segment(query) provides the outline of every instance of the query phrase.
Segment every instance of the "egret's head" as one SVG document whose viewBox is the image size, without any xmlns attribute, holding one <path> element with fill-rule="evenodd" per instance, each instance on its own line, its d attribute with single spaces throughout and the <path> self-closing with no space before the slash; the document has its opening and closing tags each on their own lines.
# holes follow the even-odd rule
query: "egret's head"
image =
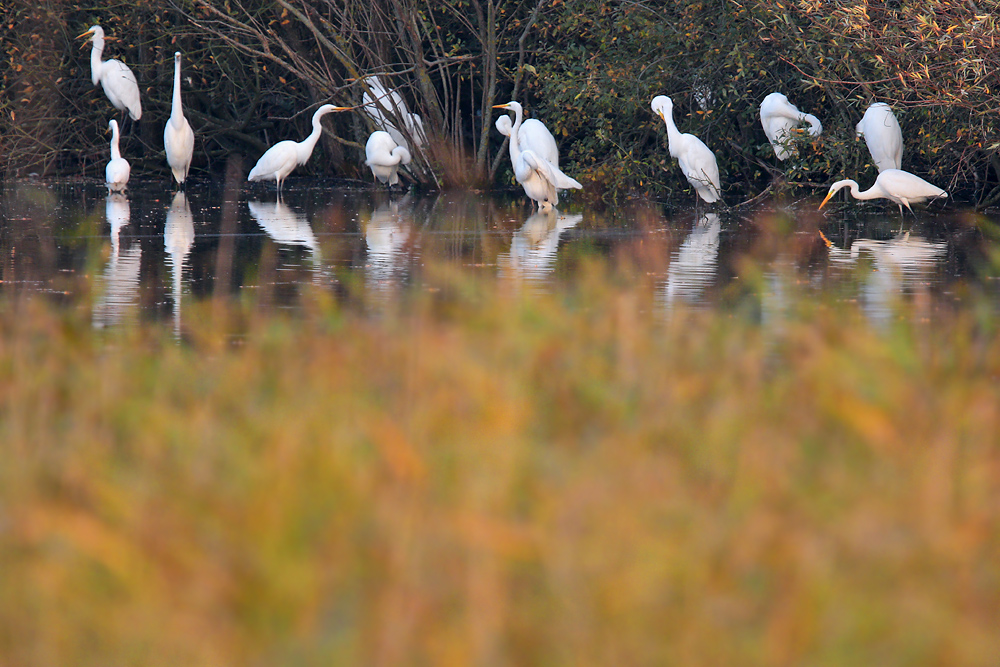
<svg viewBox="0 0 1000 667">
<path fill-rule="evenodd" d="M 92 36 L 95 42 L 99 41 L 104 39 L 104 31 L 99 25 L 95 25 L 83 33 L 77 36 L 77 38 L 82 38 Z"/>
<path fill-rule="evenodd" d="M 118 125 L 117 120 L 113 119 L 109 121 L 109 127 L 111 131 L 113 134 L 118 133 Z"/>
<path fill-rule="evenodd" d="M 314 115 L 315 119 L 326 114 L 334 112 L 348 111 L 353 109 L 355 107 L 343 107 L 330 104 L 325 104 L 318 108 Z"/>
<path fill-rule="evenodd" d="M 839 189 L 840 188 L 831 187 L 826 196 L 819 206 L 818 210 L 821 210 Z"/>
<path fill-rule="evenodd" d="M 181 59 L 181 53 L 182 52 L 179 51 L 175 52 L 174 57 L 175 62 L 179 62 Z"/>
<path fill-rule="evenodd" d="M 495 125 L 496 129 L 504 136 L 509 136 L 512 131 L 512 123 L 509 115 L 504 114 L 497 118 Z"/>
<path fill-rule="evenodd" d="M 672 101 L 670 97 L 663 95 L 657 95 L 651 102 L 651 107 L 654 112 L 663 119 L 672 113 Z"/>
<path fill-rule="evenodd" d="M 502 109 L 506 110 L 513 111 L 517 113 L 522 111 L 522 107 L 517 101 L 512 101 L 505 104 L 495 105 L 494 104 L 493 108 L 498 109 Z"/>
</svg>

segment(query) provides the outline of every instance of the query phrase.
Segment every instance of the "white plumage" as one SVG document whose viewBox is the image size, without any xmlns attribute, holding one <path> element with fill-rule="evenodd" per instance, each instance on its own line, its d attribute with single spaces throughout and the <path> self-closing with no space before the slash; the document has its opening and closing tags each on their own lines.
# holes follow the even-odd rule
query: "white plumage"
<svg viewBox="0 0 1000 667">
<path fill-rule="evenodd" d="M 411 155 L 405 146 L 398 145 L 389 133 L 384 131 L 375 131 L 370 136 L 366 144 L 366 165 L 370 167 L 374 177 L 383 184 L 394 185 L 399 182 L 398 171 L 399 166 L 409 164 L 411 160 Z"/>
<path fill-rule="evenodd" d="M 116 109 L 123 111 L 127 109 L 130 116 L 133 120 L 139 120 L 142 114 L 139 89 L 135 75 L 128 66 L 118 60 L 112 59 L 102 62 L 101 58 L 105 44 L 104 37 L 105 33 L 99 25 L 95 25 L 78 37 L 92 35 L 93 41 L 91 53 L 91 61 L 92 81 L 95 86 L 100 83 L 106 95 Z"/>
<path fill-rule="evenodd" d="M 192 159 L 194 143 L 194 133 L 183 113 L 181 98 L 181 52 L 174 52 L 174 72 L 173 93 L 171 113 L 164 129 L 164 144 L 167 161 L 178 184 L 183 184 L 186 180 Z"/>
<path fill-rule="evenodd" d="M 409 112 L 404 100 L 398 92 L 384 85 L 380 77 L 373 75 L 365 78 L 365 83 L 371 92 L 365 91 L 362 96 L 363 110 L 381 130 L 388 132 L 396 144 L 410 150 L 409 139 L 398 129 L 397 121 L 402 121 L 404 128 L 418 150 L 426 141 L 422 120 L 419 114 Z"/>
<path fill-rule="evenodd" d="M 510 140 L 509 151 L 516 180 L 521 184 L 527 196 L 537 203 L 540 210 L 546 210 L 558 204 L 558 189 L 582 189 L 581 184 L 561 171 L 559 167 L 541 154 L 535 152 L 534 147 L 522 148 L 520 141 Z M 515 120 L 510 130 L 510 137 L 520 137 L 523 110 L 519 103 L 512 101 L 506 104 L 497 105 L 493 108 L 512 110 L 515 114 Z M 549 150 L 540 146 L 543 153 Z M 558 151 L 554 157 L 558 158 Z M 498 124 L 498 130 L 502 127 Z"/>
<path fill-rule="evenodd" d="M 536 119 L 523 119 L 518 134 L 519 145 L 521 150 L 530 150 L 548 161 L 557 168 L 559 167 L 559 151 L 554 137 L 544 124 Z M 495 123 L 496 129 L 503 135 L 509 137 L 512 133 L 512 122 L 509 115 L 504 115 L 499 117 Z"/>
<path fill-rule="evenodd" d="M 822 133 L 822 124 L 816 116 L 799 111 L 795 106 L 790 103 L 785 95 L 775 92 L 766 96 L 760 106 L 760 120 L 766 135 L 778 159 L 783 161 L 792 155 L 789 141 L 793 135 L 793 131 L 800 123 L 809 123 L 809 136 L 816 137 Z"/>
<path fill-rule="evenodd" d="M 295 168 L 305 163 L 309 160 L 322 131 L 320 120 L 324 115 L 332 112 L 350 110 L 347 108 L 326 104 L 317 109 L 312 118 L 312 132 L 302 141 L 298 142 L 287 140 L 279 142 L 267 150 L 260 158 L 248 176 L 248 181 L 276 180 L 279 193 L 283 181 Z"/>
<path fill-rule="evenodd" d="M 880 198 L 886 198 L 898 205 L 901 213 L 904 205 L 912 212 L 911 203 L 916 203 L 936 198 L 944 198 L 948 196 L 944 190 L 911 173 L 897 169 L 887 169 L 880 172 L 873 186 L 865 191 L 860 191 L 858 183 L 851 179 L 842 180 L 832 184 L 826 196 L 821 204 L 820 209 L 827 203 L 834 194 L 845 187 L 849 187 L 853 197 L 858 200 L 868 200 Z"/>
<path fill-rule="evenodd" d="M 120 192 L 124 190 L 128 182 L 130 174 L 130 166 L 127 160 L 121 157 L 119 146 L 119 130 L 117 121 L 113 119 L 108 122 L 112 132 L 112 136 L 110 147 L 111 159 L 106 166 L 106 182 L 109 192 Z"/>
<path fill-rule="evenodd" d="M 651 103 L 652 110 L 666 123 L 668 138 L 668 149 L 671 156 L 677 158 L 682 172 L 702 200 L 711 204 L 720 199 L 721 185 L 719 171 L 715 155 L 701 140 L 691 134 L 679 132 L 672 117 L 673 106 L 672 101 L 668 96 L 661 95 L 654 98 Z"/>
<path fill-rule="evenodd" d="M 880 172 L 889 169 L 901 169 L 903 146 L 903 140 L 900 126 L 888 104 L 884 103 L 873 103 L 866 111 L 862 119 L 856 126 L 856 132 L 858 136 L 863 136 L 876 166 Z"/>
</svg>

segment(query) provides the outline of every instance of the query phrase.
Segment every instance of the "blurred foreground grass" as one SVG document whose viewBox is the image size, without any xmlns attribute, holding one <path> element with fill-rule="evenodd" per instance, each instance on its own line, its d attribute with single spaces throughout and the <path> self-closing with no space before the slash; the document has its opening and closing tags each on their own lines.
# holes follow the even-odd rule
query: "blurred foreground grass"
<svg viewBox="0 0 1000 667">
<path fill-rule="evenodd" d="M 889 331 L 874 331 L 852 306 L 799 301 L 778 327 L 761 327 L 741 315 L 656 313 L 648 286 L 620 287 L 614 277 L 593 269 L 560 297 L 525 296 L 495 283 L 477 284 L 442 273 L 436 287 L 369 318 L 346 310 L 321 291 L 306 295 L 300 317 L 257 317 L 251 306 L 200 304 L 186 311 L 189 339 L 177 345 L 163 326 L 95 334 L 86 318 L 29 301 L 2 305 L 0 338 L 0 665 L 989 665 L 1000 655 L 1000 342 L 989 319 L 916 327 L 905 310 Z"/>
</svg>

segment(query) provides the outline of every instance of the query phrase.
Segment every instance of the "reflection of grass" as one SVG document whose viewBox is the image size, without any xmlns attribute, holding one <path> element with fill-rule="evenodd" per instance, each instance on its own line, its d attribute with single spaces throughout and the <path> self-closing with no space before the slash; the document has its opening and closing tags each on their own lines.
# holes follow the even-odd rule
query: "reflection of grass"
<svg viewBox="0 0 1000 667">
<path fill-rule="evenodd" d="M 577 288 L 560 298 L 523 297 L 428 270 L 436 288 L 373 320 L 341 310 L 324 292 L 308 295 L 302 318 L 258 321 L 250 310 L 187 309 L 190 342 L 178 346 L 156 327 L 101 339 L 84 320 L 26 305 L 6 307 L 0 329 L 0 665 L 595 664 L 835 665 L 991 664 L 1000 653 L 1000 405 L 998 340 L 979 324 L 959 322 L 937 330 L 900 324 L 878 335 L 847 307 L 792 307 L 777 331 L 755 327 L 740 317 L 655 313 L 648 287 L 611 287 L 601 271 L 587 271 Z"/>
</svg>

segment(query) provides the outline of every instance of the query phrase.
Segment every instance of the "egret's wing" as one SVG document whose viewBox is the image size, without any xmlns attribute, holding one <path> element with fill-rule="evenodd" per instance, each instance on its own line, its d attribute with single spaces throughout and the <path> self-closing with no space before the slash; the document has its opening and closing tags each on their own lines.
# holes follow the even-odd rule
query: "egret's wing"
<svg viewBox="0 0 1000 667">
<path fill-rule="evenodd" d="M 129 67 L 120 61 L 112 59 L 105 62 L 103 66 L 104 70 L 102 78 L 102 83 L 106 91 L 112 93 L 123 105 L 129 112 L 131 117 L 136 120 L 140 119 L 141 113 L 140 93 L 135 75 Z"/>
<path fill-rule="evenodd" d="M 260 158 L 248 176 L 248 180 L 257 180 L 269 178 L 285 169 L 289 172 L 297 166 L 297 154 L 292 141 L 282 141 L 268 149 Z"/>
</svg>

